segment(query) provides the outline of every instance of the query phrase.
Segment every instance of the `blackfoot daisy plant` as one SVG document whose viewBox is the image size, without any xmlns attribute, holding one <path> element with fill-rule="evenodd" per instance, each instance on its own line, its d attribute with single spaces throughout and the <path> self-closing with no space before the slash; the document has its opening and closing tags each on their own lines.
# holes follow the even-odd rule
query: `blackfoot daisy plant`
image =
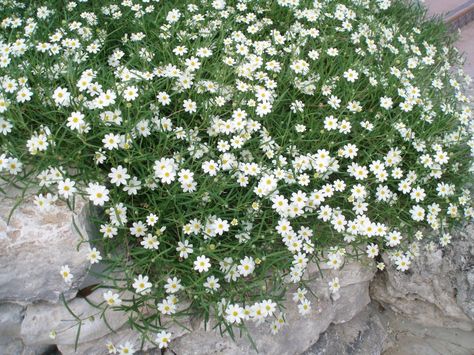
<svg viewBox="0 0 474 355">
<path fill-rule="evenodd" d="M 401 273 L 409 268 L 414 257 L 430 250 L 424 246 L 449 245 L 453 228 L 474 215 L 470 194 L 466 186 L 470 179 L 473 148 L 471 110 L 463 89 L 471 80 L 457 69 L 461 60 L 443 23 L 423 20 L 423 9 L 401 1 L 381 0 L 216 0 L 30 1 L 0 0 L 0 122 L 1 146 L 0 167 L 6 180 L 40 187 L 34 202 L 45 211 L 60 198 L 72 205 L 82 197 L 95 207 L 100 238 L 92 240 L 88 261 L 103 264 L 107 276 L 101 309 L 112 308 L 130 313 L 130 325 L 162 349 L 173 339 L 161 320 L 192 314 L 211 319 L 230 334 L 252 321 L 277 332 L 285 324 L 282 301 L 292 297 L 302 317 L 312 311 L 310 292 L 305 285 L 307 265 L 325 263 L 334 270 L 342 267 L 345 259 L 362 255 L 375 259 L 382 270 L 381 252 L 386 250 Z M 132 344 L 107 344 L 112 351 L 133 353 Z M 67 264 L 57 266 L 66 283 L 75 279 Z M 330 292 L 339 292 L 339 279 L 327 280 Z M 291 284 L 297 290 L 293 295 L 285 293 Z"/>
</svg>

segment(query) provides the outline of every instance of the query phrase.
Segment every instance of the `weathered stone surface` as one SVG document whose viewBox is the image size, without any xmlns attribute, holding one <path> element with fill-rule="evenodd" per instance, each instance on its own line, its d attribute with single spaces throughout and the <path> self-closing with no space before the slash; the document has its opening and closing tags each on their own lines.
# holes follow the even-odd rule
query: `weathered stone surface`
<svg viewBox="0 0 474 355">
<path fill-rule="evenodd" d="M 0 355 L 42 355 L 46 354 L 47 346 L 37 346 L 29 347 L 24 345 L 21 338 L 21 324 L 23 320 L 26 307 L 12 303 L 0 304 Z"/>
<path fill-rule="evenodd" d="M 42 344 L 59 344 L 68 345 L 75 344 L 78 327 L 78 323 L 63 303 L 54 305 L 43 302 L 44 303 L 33 304 L 28 306 L 21 327 L 21 335 L 24 343 L 29 345 Z M 118 329 L 127 321 L 128 317 L 125 313 L 108 308 L 105 312 L 93 306 L 103 302 L 103 293 L 108 291 L 108 289 L 98 289 L 86 298 L 76 298 L 67 304 L 68 306 L 76 316 L 82 320 L 82 323 L 78 339 L 79 343 L 85 343 L 98 339 L 111 332 Z M 55 340 L 50 339 L 49 334 L 51 330 L 55 330 L 57 334 Z M 108 328 L 108 323 L 112 329 Z"/>
<path fill-rule="evenodd" d="M 415 321 L 406 318 L 388 309 L 378 315 L 384 320 L 387 325 L 387 337 L 384 346 L 383 355 L 404 355 L 409 354 L 432 355 L 470 355 L 474 354 L 474 332 L 452 328 L 425 326 Z"/>
<path fill-rule="evenodd" d="M 91 342 L 83 343 L 79 344 L 77 348 L 73 345 L 59 345 L 58 348 L 62 355 L 75 355 L 79 354 L 100 355 L 105 355 L 109 354 L 106 345 L 109 341 L 116 346 L 116 348 L 128 342 L 133 346 L 135 350 L 142 348 L 142 340 L 139 334 L 135 331 L 131 330 L 129 326 L 125 325 L 120 329 L 117 332 L 109 334 L 99 339 L 97 339 Z M 143 350 L 153 349 L 155 345 L 148 341 L 143 342 Z"/>
<path fill-rule="evenodd" d="M 155 344 L 142 338 L 139 333 L 131 329 L 127 323 L 120 329 L 117 332 L 108 334 L 102 338 L 94 340 L 95 341 L 79 344 L 76 350 L 73 345 L 59 345 L 58 347 L 62 355 L 75 355 L 79 354 L 98 355 L 108 355 L 109 353 L 105 345 L 110 342 L 117 348 L 122 345 L 128 342 L 133 346 L 135 350 L 141 349 L 141 352 L 137 352 L 136 355 L 142 353 L 151 354 L 157 354 L 161 355 L 161 350 L 158 349 Z M 176 337 L 182 336 L 186 332 L 185 329 L 175 324 L 169 324 L 168 331 L 170 332 Z M 184 321 L 183 325 L 190 327 L 189 320 L 188 322 Z M 148 334 L 151 339 L 155 339 L 155 334 Z"/>
<path fill-rule="evenodd" d="M 374 274 L 373 266 L 366 266 L 356 263 L 347 263 L 340 271 L 324 270 L 326 276 L 323 280 L 319 277 L 309 283 L 310 287 L 317 296 L 317 300 L 312 299 L 314 311 L 304 317 L 298 314 L 296 305 L 291 301 L 286 301 L 286 318 L 288 325 L 281 330 L 276 336 L 272 335 L 267 327 L 262 326 L 258 327 L 249 322 L 248 329 L 260 354 L 277 354 L 286 355 L 302 353 L 318 340 L 320 334 L 326 330 L 331 323 L 341 323 L 350 320 L 370 302 L 368 291 L 368 285 Z M 235 343 L 229 336 L 221 337 L 218 331 L 206 329 L 201 324 L 191 332 L 174 339 L 170 345 L 169 351 L 179 354 L 199 355 L 204 354 L 224 354 L 228 355 L 241 354 L 257 354 L 248 338 L 244 336 L 240 338 L 237 331 Z M 339 277 L 341 286 L 339 299 L 333 300 L 329 294 L 326 281 L 335 276 Z"/>
<path fill-rule="evenodd" d="M 17 338 L 7 336 L 6 338 L 2 336 L 0 339 L 0 355 L 22 354 L 22 352 L 24 348 L 24 346 L 21 340 Z"/>
<path fill-rule="evenodd" d="M 57 202 L 51 210 L 43 213 L 34 205 L 32 196 L 28 198 L 15 209 L 8 224 L 8 217 L 12 209 L 16 204 L 21 192 L 10 187 L 7 191 L 7 196 L 2 196 L 0 203 L 0 266 L 0 302 L 10 301 L 22 303 L 29 303 L 43 300 L 54 303 L 59 302 L 60 294 L 64 293 L 67 299 L 74 297 L 78 286 L 86 273 L 89 264 L 86 259 L 87 248 L 84 244 L 78 252 L 76 247 L 82 238 L 73 225 L 73 215 L 75 224 L 83 236 L 87 237 L 86 231 L 89 227 L 87 216 L 87 202 L 77 199 L 74 213 L 62 202 Z M 73 284 L 68 284 L 64 282 L 59 272 L 61 266 L 68 264 L 74 276 Z"/>
<path fill-rule="evenodd" d="M 474 233 L 473 226 L 469 226 L 462 235 L 453 238 L 453 245 L 449 246 L 444 253 L 441 249 L 431 252 L 422 250 L 419 257 L 415 259 L 409 272 L 404 273 L 396 271 L 385 254 L 384 259 L 388 266 L 386 271 L 378 274 L 371 286 L 371 295 L 373 299 L 381 303 L 386 307 L 400 314 L 404 318 L 408 317 L 428 326 L 437 326 L 462 329 L 469 331 L 473 329 L 474 324 L 472 316 L 473 312 L 473 301 L 472 296 L 474 292 L 473 285 L 474 272 L 473 257 L 473 243 Z"/>
<path fill-rule="evenodd" d="M 373 302 L 365 309 L 348 322 L 340 324 L 333 324 L 321 335 L 319 339 L 304 355 L 405 355 L 409 354 L 432 355 L 472 355 L 474 351 L 474 338 L 472 332 L 452 328 L 434 327 L 425 326 L 410 319 L 406 319 L 401 315 L 388 309 L 384 309 L 377 302 Z"/>
<path fill-rule="evenodd" d="M 381 316 L 376 306 L 371 304 L 365 309 L 348 322 L 337 324 L 333 324 L 320 336 L 318 340 L 304 355 L 331 355 L 335 354 L 342 355 L 378 355 L 382 353 L 384 343 L 387 336 L 386 322 Z"/>
<path fill-rule="evenodd" d="M 3 337 L 15 337 L 19 336 L 24 312 L 25 308 L 17 304 L 9 303 L 0 304 L 0 342 Z"/>
<path fill-rule="evenodd" d="M 451 264 L 454 269 L 456 277 L 456 299 L 458 304 L 469 318 L 474 322 L 474 224 L 471 224 L 462 231 L 460 239 L 456 239 L 453 243 L 453 247 L 448 250 L 445 256 L 446 262 L 451 261 Z"/>
<path fill-rule="evenodd" d="M 0 355 L 21 354 L 24 346 L 20 338 L 20 332 L 24 311 L 24 307 L 11 303 L 0 304 Z"/>
<path fill-rule="evenodd" d="M 383 353 L 385 355 L 402 355 L 411 354 L 434 355 L 472 355 L 473 348 L 467 349 L 456 344 L 444 341 L 440 341 L 439 339 L 431 337 L 421 338 L 416 336 L 402 335 L 394 348 L 390 348 Z"/>
</svg>

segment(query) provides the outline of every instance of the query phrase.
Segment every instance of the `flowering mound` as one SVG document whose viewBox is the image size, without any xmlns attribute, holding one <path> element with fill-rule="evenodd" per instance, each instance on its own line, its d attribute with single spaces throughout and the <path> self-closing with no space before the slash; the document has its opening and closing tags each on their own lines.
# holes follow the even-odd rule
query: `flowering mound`
<svg viewBox="0 0 474 355">
<path fill-rule="evenodd" d="M 405 271 L 419 251 L 419 240 L 448 245 L 451 228 L 474 213 L 466 183 L 470 178 L 472 140 L 469 130 L 471 113 L 461 87 L 470 80 L 454 69 L 460 60 L 442 23 L 422 21 L 423 9 L 391 0 L 164 1 L 154 0 L 96 1 L 69 1 L 63 9 L 52 2 L 1 1 L 0 74 L 0 130 L 2 139 L 0 165 L 6 180 L 40 185 L 35 201 L 44 211 L 59 198 L 73 203 L 80 195 L 99 207 L 97 222 L 102 237 L 92 241 L 89 261 L 105 263 L 105 274 L 116 275 L 103 284 L 114 291 L 105 291 L 103 308 L 112 307 L 130 312 L 131 324 L 142 333 L 158 333 L 157 344 L 166 348 L 171 336 L 160 324 L 160 317 L 194 313 L 208 319 L 211 314 L 222 327 L 232 333 L 231 325 L 242 328 L 247 321 L 271 323 L 275 332 L 285 323 L 280 305 L 289 282 L 299 288 L 294 297 L 302 315 L 311 311 L 310 297 L 305 288 L 305 270 L 310 263 L 326 263 L 333 268 L 341 267 L 346 257 L 363 254 L 375 259 L 382 250 L 388 250 L 399 270 Z M 67 265 L 57 266 L 68 283 L 74 278 Z M 328 280 L 332 292 L 339 290 L 338 279 Z"/>
</svg>

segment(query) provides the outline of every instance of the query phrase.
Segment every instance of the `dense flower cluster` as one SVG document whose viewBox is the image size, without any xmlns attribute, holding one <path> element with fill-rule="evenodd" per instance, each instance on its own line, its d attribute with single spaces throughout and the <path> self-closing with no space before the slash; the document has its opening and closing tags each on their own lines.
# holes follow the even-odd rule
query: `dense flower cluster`
<svg viewBox="0 0 474 355">
<path fill-rule="evenodd" d="M 162 327 L 160 317 L 176 317 L 191 310 L 207 317 L 212 314 L 225 326 L 245 327 L 245 322 L 269 323 L 275 333 L 286 323 L 281 305 L 286 283 L 296 284 L 293 298 L 302 316 L 311 311 L 311 298 L 305 285 L 307 265 L 316 261 L 338 270 L 346 259 L 359 253 L 375 259 L 385 249 L 402 272 L 422 250 L 421 240 L 427 240 L 429 248 L 448 245 L 452 226 L 474 215 L 469 191 L 464 187 L 470 176 L 474 139 L 469 102 L 462 89 L 471 79 L 455 70 L 460 61 L 442 25 L 431 21 L 420 25 L 421 9 L 395 0 L 279 0 L 275 1 L 221 0 L 162 1 L 158 0 L 68 1 L 64 9 L 28 1 L 0 0 L 0 128 L 1 140 L 0 169 L 10 181 L 33 181 L 41 186 L 34 202 L 45 211 L 60 198 L 72 203 L 82 196 L 100 209 L 97 221 L 101 236 L 92 245 L 87 259 L 92 263 L 104 263 L 109 275 L 120 275 L 115 282 L 108 281 L 103 306 L 130 311 L 132 324 L 145 333 L 153 332 L 158 347 L 166 347 L 173 336 Z M 132 344 L 108 345 L 111 351 L 133 353 Z M 74 279 L 68 265 L 57 265 L 66 283 Z M 337 278 L 328 281 L 328 289 L 335 294 L 341 287 Z M 136 309 L 147 309 L 137 316 Z"/>
</svg>

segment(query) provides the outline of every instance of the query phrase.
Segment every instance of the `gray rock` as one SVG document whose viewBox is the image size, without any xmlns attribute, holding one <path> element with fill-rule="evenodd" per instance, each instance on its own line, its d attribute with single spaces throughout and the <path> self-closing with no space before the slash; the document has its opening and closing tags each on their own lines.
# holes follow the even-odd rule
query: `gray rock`
<svg viewBox="0 0 474 355">
<path fill-rule="evenodd" d="M 304 355 L 331 355 L 335 354 L 342 355 L 378 355 L 382 353 L 384 342 L 387 336 L 386 322 L 380 315 L 376 305 L 371 304 L 365 309 L 348 322 L 337 324 L 333 324 L 320 336 L 318 340 Z"/>
<path fill-rule="evenodd" d="M 65 295 L 66 299 L 70 299 L 76 295 L 78 286 L 87 272 L 90 263 L 86 260 L 87 248 L 84 243 L 78 252 L 76 247 L 83 238 L 87 238 L 87 231 L 90 223 L 87 217 L 87 203 L 80 199 L 76 201 L 75 213 L 71 211 L 65 203 L 57 202 L 51 211 L 42 213 L 34 204 L 32 197 L 27 198 L 16 207 L 8 224 L 9 215 L 20 198 L 20 191 L 10 187 L 0 202 L 0 267 L 0 301 L 16 302 L 25 304 L 38 301 L 59 302 L 61 293 Z M 68 264 L 74 276 L 72 284 L 65 283 L 60 274 L 60 266 Z"/>
<path fill-rule="evenodd" d="M 22 354 L 23 350 L 24 350 L 24 346 L 21 340 L 17 338 L 13 337 L 5 336 L 6 337 L 2 336 L 0 338 L 0 355 L 3 355 Z"/>
<path fill-rule="evenodd" d="M 368 286 L 374 274 L 374 269 L 373 265 L 364 266 L 357 263 L 349 263 L 340 271 L 325 270 L 325 279 L 318 277 L 310 283 L 310 287 L 318 296 L 313 305 L 314 310 L 309 316 L 303 317 L 299 315 L 295 304 L 291 301 L 287 303 L 286 321 L 291 325 L 286 327 L 276 336 L 270 335 L 268 327 L 256 327 L 250 324 L 249 331 L 262 354 L 299 354 L 309 347 L 330 324 L 344 322 L 352 318 L 369 303 Z M 167 353 L 186 354 L 215 354 L 220 352 L 227 354 L 246 354 L 255 353 L 248 338 L 237 338 L 235 342 L 227 336 L 222 337 L 218 331 L 208 330 L 213 325 L 209 323 L 206 331 L 203 323 L 198 320 L 188 318 L 179 320 L 188 329 L 192 329 L 191 333 L 164 316 L 161 323 L 172 333 L 172 343 Z M 161 354 L 160 350 L 151 341 L 143 341 L 139 333 L 130 329 L 128 325 L 124 325 L 114 333 L 107 329 L 102 333 L 100 324 L 89 325 L 84 323 L 78 347 L 74 347 L 73 333 L 64 334 L 58 330 L 58 336 L 54 341 L 63 355 L 81 354 L 102 355 L 109 354 L 106 345 L 109 341 L 117 347 L 129 341 L 137 350 L 142 349 L 138 354 Z M 29 307 L 22 330 L 26 342 L 42 337 L 42 341 L 47 341 L 44 335 L 51 329 L 41 328 L 41 324 L 50 324 L 58 319 L 64 318 L 64 314 L 54 316 L 50 319 L 45 318 L 49 314 L 56 312 L 48 308 L 35 309 Z M 328 291 L 327 281 L 334 276 L 339 276 L 341 285 L 340 296 L 337 300 L 333 300 Z M 125 323 L 123 318 L 122 323 L 109 319 L 109 324 L 114 325 Z M 149 339 L 154 340 L 155 334 L 148 334 Z M 70 307 L 75 307 L 76 299 L 71 302 Z M 41 319 L 34 317 L 35 313 L 41 315 Z M 81 312 L 87 315 L 87 310 Z"/>
<path fill-rule="evenodd" d="M 108 289 L 98 289 L 86 298 L 76 298 L 69 302 L 68 307 L 73 311 L 74 315 L 62 304 L 49 304 L 45 302 L 29 305 L 27 308 L 25 316 L 21 326 L 21 335 L 24 343 L 28 345 L 47 344 L 73 345 L 76 341 L 77 334 L 79 334 L 77 339 L 79 343 L 86 343 L 100 338 L 120 328 L 128 320 L 128 315 L 121 311 L 116 311 L 110 308 L 105 311 L 96 307 L 99 303 L 103 302 L 103 293 L 108 291 Z M 56 337 L 53 341 L 49 336 L 51 330 L 56 330 Z M 75 315 L 82 321 L 80 322 L 73 316 Z M 79 330 L 79 323 L 82 324 Z M 125 294 L 124 298 L 129 297 Z"/>
<path fill-rule="evenodd" d="M 135 350 L 142 348 L 144 350 L 152 349 L 156 346 L 148 341 L 144 340 L 142 344 L 142 339 L 139 333 L 130 329 L 130 326 L 126 325 L 114 333 L 109 334 L 99 339 L 92 341 L 78 344 L 77 348 L 73 345 L 59 345 L 58 348 L 62 355 L 75 355 L 79 354 L 98 355 L 107 355 L 109 352 L 106 346 L 110 341 L 116 348 L 128 342 L 133 346 Z"/>
<path fill-rule="evenodd" d="M 425 355 L 469 355 L 474 353 L 474 334 L 471 330 L 474 298 L 473 282 L 474 278 L 474 229 L 472 225 L 454 237 L 450 247 L 430 253 L 425 252 L 414 263 L 410 273 L 401 273 L 390 267 L 383 273 L 378 273 L 371 286 L 372 298 L 381 302 L 385 309 L 374 300 L 365 310 L 346 323 L 332 325 L 304 355 L 354 355 L 358 354 L 379 355 L 403 355 L 416 353 Z M 383 259 L 389 264 L 387 256 Z"/>
<path fill-rule="evenodd" d="M 432 355 L 472 355 L 474 352 L 474 333 L 470 331 L 465 331 L 458 329 L 433 326 L 426 326 L 412 320 L 403 317 L 388 309 L 380 314 L 387 324 L 387 332 L 388 336 L 385 342 L 383 355 L 404 355 L 409 354 Z"/>
<path fill-rule="evenodd" d="M 161 355 L 161 350 L 157 349 L 156 345 L 150 341 L 145 339 L 136 331 L 132 330 L 128 324 L 126 324 L 116 332 L 108 334 L 102 338 L 89 342 L 79 344 L 76 349 L 73 345 L 59 345 L 58 348 L 62 355 L 75 355 L 79 354 L 98 355 L 109 355 L 106 344 L 110 342 L 117 348 L 122 345 L 128 342 L 133 346 L 135 350 L 141 349 L 141 351 L 136 353 L 136 355 L 143 354 L 157 354 Z M 168 331 L 172 333 L 174 337 L 179 337 L 185 333 L 185 329 L 173 323 L 168 325 Z M 156 334 L 148 334 L 150 339 L 154 340 Z M 188 327 L 190 327 L 189 321 L 188 323 L 183 323 Z"/>
<path fill-rule="evenodd" d="M 301 354 L 317 341 L 320 334 L 326 330 L 331 323 L 342 323 L 348 321 L 365 308 L 370 301 L 368 291 L 368 285 L 374 274 L 373 266 L 364 266 L 358 263 L 347 263 L 340 271 L 324 270 L 325 277 L 323 280 L 319 277 L 309 283 L 309 288 L 317 295 L 317 299 L 312 299 L 314 311 L 304 317 L 298 314 L 296 305 L 290 300 L 285 303 L 287 325 L 276 335 L 272 335 L 267 327 L 263 326 L 256 327 L 252 322 L 247 325 L 248 330 L 260 354 L 277 354 L 282 355 Z M 174 338 L 168 351 L 177 354 L 197 355 L 204 354 L 224 354 L 228 355 L 247 354 L 257 354 L 246 334 L 240 337 L 237 331 L 235 342 L 227 335 L 222 337 L 217 330 L 204 329 L 202 322 L 190 333 Z M 331 298 L 328 291 L 327 280 L 338 275 L 341 285 L 340 296 L 336 301 Z"/>
<path fill-rule="evenodd" d="M 470 224 L 453 238 L 450 246 L 430 252 L 422 250 L 421 255 L 415 259 L 409 272 L 403 273 L 396 271 L 385 254 L 384 259 L 388 266 L 384 272 L 377 275 L 371 285 L 371 297 L 387 309 L 378 315 L 386 320 L 388 336 L 384 345 L 384 355 L 402 355 L 416 353 L 430 355 L 469 355 L 474 353 L 474 245 L 474 226 Z"/>
<path fill-rule="evenodd" d="M 409 318 L 415 320 L 424 325 L 457 328 L 468 331 L 474 330 L 474 323 L 472 317 L 473 305 L 472 266 L 472 225 L 462 236 L 453 238 L 453 245 L 447 248 L 443 256 L 443 250 L 439 249 L 433 252 L 421 251 L 421 255 L 413 261 L 411 269 L 405 273 L 397 271 L 385 254 L 384 257 L 387 267 L 386 271 L 379 273 L 371 285 L 371 297 L 388 308 L 398 313 L 404 318 Z"/>
<path fill-rule="evenodd" d="M 454 241 L 452 247 L 448 249 L 445 256 L 446 262 L 450 261 L 456 275 L 455 290 L 457 303 L 468 317 L 474 322 L 474 224 L 471 224 L 464 229 L 459 238 Z"/>
<path fill-rule="evenodd" d="M 24 346 L 20 338 L 20 334 L 21 324 L 25 308 L 19 305 L 11 303 L 0 304 L 0 355 L 20 354 L 23 350 Z"/>
<path fill-rule="evenodd" d="M 24 345 L 21 338 L 21 324 L 24 317 L 25 307 L 17 304 L 9 303 L 0 304 L 0 355 L 43 355 L 48 348 L 48 346 L 37 346 L 29 347 Z"/>
<path fill-rule="evenodd" d="M 0 344 L 5 344 L 1 342 L 3 337 L 19 337 L 21 328 L 21 323 L 23 319 L 25 307 L 21 306 L 17 304 L 9 303 L 0 304 Z"/>
</svg>

